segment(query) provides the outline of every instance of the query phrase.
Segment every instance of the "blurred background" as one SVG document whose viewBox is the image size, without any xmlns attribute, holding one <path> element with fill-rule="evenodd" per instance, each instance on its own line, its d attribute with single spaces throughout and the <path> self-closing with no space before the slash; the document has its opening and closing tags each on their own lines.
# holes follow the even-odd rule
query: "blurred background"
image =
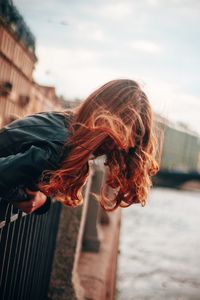
<svg viewBox="0 0 200 300">
<path fill-rule="evenodd" d="M 155 111 L 160 113 L 170 119 L 184 123 L 192 129 L 200 132 L 199 117 L 200 106 L 199 99 L 200 88 L 199 83 L 199 71 L 197 67 L 199 62 L 199 50 L 200 46 L 199 35 L 200 22 L 199 18 L 200 2 L 196 0 L 185 1 L 173 0 L 162 0 L 122 1 L 112 0 L 107 1 L 83 0 L 69 1 L 62 0 L 36 1 L 16 0 L 15 2 L 36 39 L 36 53 L 38 60 L 34 74 L 34 78 L 41 84 L 51 84 L 56 86 L 58 94 L 70 99 L 77 97 L 82 99 L 97 87 L 113 78 L 131 78 L 139 81 L 147 92 Z"/>
<path fill-rule="evenodd" d="M 56 110 L 76 106 L 95 89 L 109 80 L 120 78 L 129 78 L 138 81 L 147 94 L 152 105 L 155 116 L 155 126 L 158 136 L 165 136 L 160 155 L 161 171 L 154 180 L 155 187 L 151 191 L 147 207 L 143 208 L 136 206 L 123 210 L 122 214 L 117 273 L 116 294 L 115 298 L 119 300 L 173 299 L 186 300 L 200 300 L 200 239 L 199 234 L 200 216 L 200 120 L 200 87 L 199 83 L 200 71 L 198 67 L 200 46 L 200 2 L 196 0 L 131 0 L 105 0 L 99 1 L 93 0 L 51 0 L 42 2 L 38 0 L 1 0 L 0 47 L 0 103 L 1 107 L 0 118 L 1 126 L 5 125 L 16 118 L 39 111 Z"/>
</svg>

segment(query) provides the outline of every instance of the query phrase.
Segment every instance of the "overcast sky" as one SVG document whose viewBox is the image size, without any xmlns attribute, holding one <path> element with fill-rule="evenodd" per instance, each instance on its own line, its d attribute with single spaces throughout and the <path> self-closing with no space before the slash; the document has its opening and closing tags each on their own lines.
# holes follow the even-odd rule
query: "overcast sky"
<svg viewBox="0 0 200 300">
<path fill-rule="evenodd" d="M 200 50 L 200 0 L 194 0 L 79 0 L 13 0 L 15 4 L 24 17 L 26 21 L 36 38 L 36 53 L 39 60 L 35 70 L 34 77 L 40 84 L 56 85 L 58 94 L 62 94 L 67 98 L 79 97 L 84 98 L 103 83 L 116 78 L 129 78 L 139 81 L 149 97 L 155 112 L 159 112 L 171 120 L 183 122 L 200 133 Z"/>
</svg>

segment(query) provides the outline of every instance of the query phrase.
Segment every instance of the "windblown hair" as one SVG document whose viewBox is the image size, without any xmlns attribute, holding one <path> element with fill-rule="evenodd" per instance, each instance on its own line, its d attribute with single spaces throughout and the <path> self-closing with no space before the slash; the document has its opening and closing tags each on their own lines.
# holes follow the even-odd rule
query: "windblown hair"
<svg viewBox="0 0 200 300">
<path fill-rule="evenodd" d="M 151 185 L 151 176 L 155 174 L 158 170 L 158 165 L 155 159 L 155 139 L 153 131 L 152 111 L 147 97 L 136 81 L 124 79 L 110 81 L 91 94 L 73 113 L 73 120 L 71 123 L 71 137 L 65 146 L 68 151 L 66 158 L 62 161 L 59 169 L 55 171 L 49 171 L 44 174 L 44 179 L 40 184 L 41 190 L 48 195 L 52 195 L 58 200 L 69 206 L 76 206 L 82 203 L 83 199 L 81 191 L 89 174 L 89 158 L 92 153 L 96 157 L 101 155 L 105 155 L 105 166 L 107 166 L 107 178 L 104 186 L 101 190 L 100 203 L 105 210 L 113 210 L 118 207 L 127 207 L 134 203 L 141 203 L 143 207 L 146 202 L 149 189 Z M 105 191 L 105 186 L 110 187 L 113 191 L 113 200 L 107 197 Z M 48 177 L 48 181 L 45 181 L 45 177 Z"/>
</svg>

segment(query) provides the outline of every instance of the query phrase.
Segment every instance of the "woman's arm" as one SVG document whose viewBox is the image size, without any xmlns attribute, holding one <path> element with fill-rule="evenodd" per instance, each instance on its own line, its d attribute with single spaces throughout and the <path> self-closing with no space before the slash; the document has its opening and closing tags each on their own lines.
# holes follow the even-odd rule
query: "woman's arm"
<svg viewBox="0 0 200 300">
<path fill-rule="evenodd" d="M 59 114 L 49 113 L 42 113 L 26 117 L 18 120 L 0 130 L 0 198 L 2 198 L 9 202 L 22 202 L 17 205 L 23 208 L 27 205 L 30 206 L 32 201 L 34 202 L 33 196 L 31 200 L 29 195 L 24 188 L 35 189 L 38 194 L 37 183 L 43 171 L 46 170 L 58 169 L 65 141 L 67 140 L 69 134 L 64 122 L 65 118 Z M 48 209 L 51 202 L 49 196 L 44 205 L 37 211 L 38 213 Z M 38 197 L 36 193 L 34 197 Z"/>
<path fill-rule="evenodd" d="M 16 207 L 27 213 L 43 214 L 49 210 L 51 203 L 51 199 L 41 192 L 36 189 L 36 185 L 29 184 L 36 181 L 44 170 L 49 169 L 55 168 L 55 158 L 56 156 L 54 152 L 50 147 L 45 147 L 41 148 L 39 147 L 33 146 L 25 152 L 0 158 L 0 197 L 4 198 L 6 202 L 10 202 Z M 30 189 L 25 188 L 25 186 L 29 186 Z"/>
<path fill-rule="evenodd" d="M 49 147 L 39 147 L 32 145 L 26 152 L 22 153 L 18 153 L 14 155 L 10 155 L 6 157 L 0 157 L 0 198 L 10 194 L 9 197 L 12 197 L 15 189 L 21 185 L 25 186 L 29 186 L 30 183 L 38 180 L 43 171 L 46 170 L 55 168 L 55 163 L 57 159 L 56 155 L 53 150 Z"/>
</svg>

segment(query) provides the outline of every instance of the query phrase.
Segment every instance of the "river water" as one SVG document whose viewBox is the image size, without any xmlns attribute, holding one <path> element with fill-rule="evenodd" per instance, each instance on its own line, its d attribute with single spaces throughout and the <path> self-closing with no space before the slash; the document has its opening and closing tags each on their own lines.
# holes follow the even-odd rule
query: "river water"
<svg viewBox="0 0 200 300">
<path fill-rule="evenodd" d="M 134 205 L 122 211 L 122 222 L 120 240 L 120 253 L 118 259 L 117 294 L 115 299 L 120 300 L 200 300 L 200 192 L 194 191 L 185 191 L 162 188 L 154 188 L 151 192 L 147 206 L 143 208 L 138 205 Z"/>
</svg>

